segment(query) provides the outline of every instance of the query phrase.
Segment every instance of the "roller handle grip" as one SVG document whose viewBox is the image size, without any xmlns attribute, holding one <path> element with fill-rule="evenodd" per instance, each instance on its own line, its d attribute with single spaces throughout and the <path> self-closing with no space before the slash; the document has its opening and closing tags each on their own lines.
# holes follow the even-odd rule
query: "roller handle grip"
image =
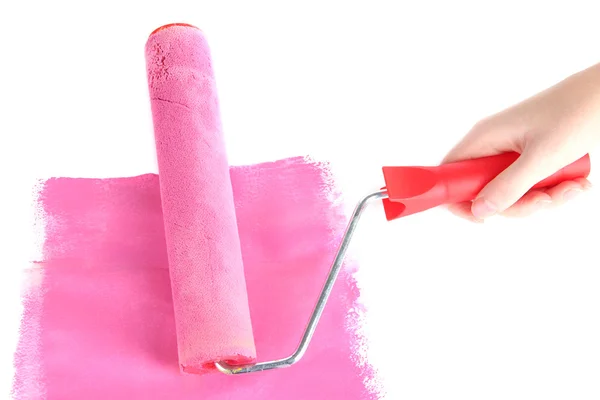
<svg viewBox="0 0 600 400">
<path fill-rule="evenodd" d="M 436 168 L 442 182 L 446 184 L 448 192 L 448 197 L 445 202 L 454 203 L 473 200 L 482 189 L 490 182 L 513 163 L 519 157 L 519 153 L 505 153 L 499 155 L 463 161 L 441 165 Z M 554 186 L 565 181 L 589 176 L 590 168 L 589 154 L 561 169 L 552 175 L 534 185 L 531 189 L 536 189 Z"/>
<path fill-rule="evenodd" d="M 383 171 L 388 198 L 383 200 L 387 219 L 390 220 L 409 215 L 442 205 L 473 200 L 482 189 L 517 159 L 520 154 L 511 152 L 498 155 L 450 163 L 432 167 L 383 167 Z M 536 189 L 554 186 L 562 182 L 588 176 L 591 168 L 589 154 L 581 158 L 534 185 L 532 189 Z"/>
</svg>

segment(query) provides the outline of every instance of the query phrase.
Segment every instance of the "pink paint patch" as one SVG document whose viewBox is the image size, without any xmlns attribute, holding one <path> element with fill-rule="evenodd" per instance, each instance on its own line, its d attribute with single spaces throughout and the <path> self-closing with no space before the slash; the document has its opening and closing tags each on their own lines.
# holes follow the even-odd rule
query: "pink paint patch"
<svg viewBox="0 0 600 400">
<path fill-rule="evenodd" d="M 347 267 L 341 274 L 305 358 L 291 368 L 241 376 L 226 376 L 216 373 L 200 376 L 181 374 L 178 365 L 174 318 L 161 209 L 158 176 L 150 174 L 131 178 L 103 179 L 52 179 L 45 182 L 40 201 L 47 219 L 44 259 L 29 272 L 39 277 L 28 292 L 21 339 L 16 357 L 15 399 L 30 399 L 32 393 L 44 394 L 33 398 L 58 399 L 310 399 L 373 399 L 378 396 L 367 389 L 365 381 L 371 378 L 370 368 L 357 365 L 354 352 L 356 337 L 353 329 L 348 329 L 348 313 L 356 304 L 358 291 Z M 284 357 L 295 349 L 327 272 L 345 223 L 341 209 L 331 203 L 326 170 L 300 157 L 276 162 L 231 169 L 231 173 L 254 333 L 259 360 Z"/>
</svg>

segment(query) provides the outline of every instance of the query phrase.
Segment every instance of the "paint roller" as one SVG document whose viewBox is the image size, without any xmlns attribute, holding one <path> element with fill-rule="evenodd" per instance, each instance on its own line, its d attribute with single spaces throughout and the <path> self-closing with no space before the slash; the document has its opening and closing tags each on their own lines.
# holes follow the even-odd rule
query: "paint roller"
<svg viewBox="0 0 600 400">
<path fill-rule="evenodd" d="M 359 201 L 352 215 L 319 297 L 297 348 L 290 356 L 279 360 L 258 362 L 254 342 L 229 170 L 223 135 L 214 75 L 208 44 L 201 30 L 188 24 L 170 24 L 157 29 L 150 36 L 146 45 L 147 74 L 155 136 L 160 186 L 176 328 L 178 355 L 181 371 L 188 373 L 203 373 L 217 370 L 226 374 L 241 374 L 288 367 L 300 360 L 307 349 L 343 262 L 349 244 L 363 210 L 371 200 L 382 200 L 386 218 L 390 221 L 446 204 L 472 200 L 484 186 L 518 158 L 517 152 L 436 166 L 383 167 L 384 187 L 369 194 Z M 590 159 L 587 155 L 537 184 L 534 188 L 551 187 L 563 181 L 588 176 L 590 171 Z"/>
</svg>

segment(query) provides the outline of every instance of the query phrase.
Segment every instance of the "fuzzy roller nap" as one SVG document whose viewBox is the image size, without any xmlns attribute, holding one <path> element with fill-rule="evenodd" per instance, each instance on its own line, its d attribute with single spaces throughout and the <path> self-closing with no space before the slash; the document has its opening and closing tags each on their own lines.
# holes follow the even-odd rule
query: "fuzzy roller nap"
<svg viewBox="0 0 600 400">
<path fill-rule="evenodd" d="M 154 127 L 166 240 L 172 289 L 179 361 L 182 370 L 191 373 L 204 372 L 215 368 L 214 362 L 223 360 L 233 364 L 242 364 L 254 361 L 256 354 L 252 329 L 229 169 L 222 132 L 219 107 L 209 48 L 201 31 L 193 26 L 181 24 L 171 24 L 158 29 L 151 34 L 146 45 L 147 73 Z"/>
</svg>

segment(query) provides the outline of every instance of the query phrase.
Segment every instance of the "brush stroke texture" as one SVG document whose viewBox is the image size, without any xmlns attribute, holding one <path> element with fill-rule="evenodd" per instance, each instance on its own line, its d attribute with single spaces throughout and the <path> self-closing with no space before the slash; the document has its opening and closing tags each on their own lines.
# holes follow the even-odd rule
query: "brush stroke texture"
<svg viewBox="0 0 600 400">
<path fill-rule="evenodd" d="M 355 318 L 348 312 L 357 306 L 358 289 L 351 275 L 354 266 L 347 266 L 341 273 L 313 340 L 303 360 L 292 368 L 242 376 L 226 376 L 216 373 L 203 376 L 186 375 L 179 372 L 172 301 L 161 209 L 158 175 L 149 174 L 130 178 L 100 179 L 56 178 L 44 182 L 39 201 L 45 216 L 46 238 L 43 248 L 44 257 L 28 273 L 35 277 L 26 293 L 23 329 L 16 357 L 16 375 L 14 393 L 16 399 L 232 399 L 376 399 L 378 395 L 366 387 L 372 373 L 370 368 L 356 359 Z M 270 163 L 231 168 L 231 174 L 254 332 L 259 360 L 286 357 L 296 346 L 323 282 L 345 225 L 345 218 L 332 190 L 328 169 L 299 157 Z"/>
</svg>

